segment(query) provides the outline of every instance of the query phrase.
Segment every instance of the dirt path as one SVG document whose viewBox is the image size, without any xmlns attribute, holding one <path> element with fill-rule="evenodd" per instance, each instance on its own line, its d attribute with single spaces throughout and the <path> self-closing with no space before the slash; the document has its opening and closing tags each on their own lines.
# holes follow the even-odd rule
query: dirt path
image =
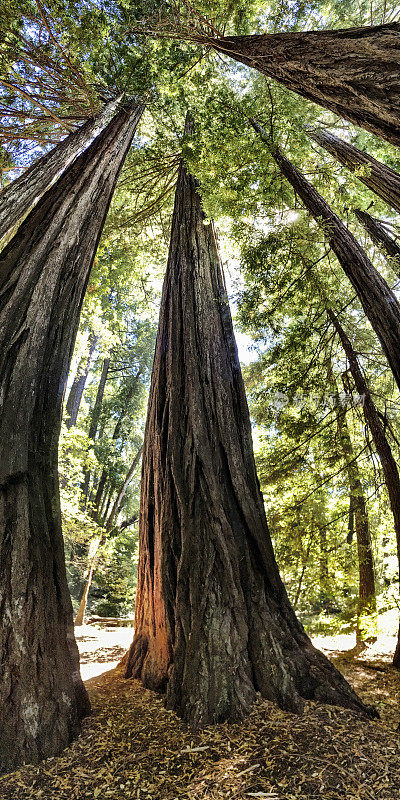
<svg viewBox="0 0 400 800">
<path fill-rule="evenodd" d="M 80 653 L 82 679 L 86 681 L 116 667 L 131 644 L 133 637 L 133 627 L 108 627 L 102 628 L 92 625 L 84 625 L 74 629 Z"/>
<path fill-rule="evenodd" d="M 260 700 L 243 723 L 219 725 L 194 733 L 171 712 L 164 708 L 162 698 L 145 689 L 136 681 L 126 681 L 117 670 L 90 679 L 87 683 L 93 706 L 93 715 L 86 720 L 81 737 L 58 758 L 47 760 L 37 767 L 28 766 L 0 780 L 0 800 L 83 800 L 97 798 L 108 800 L 242 800 L 290 800 L 323 798 L 327 800 L 397 800 L 400 792 L 400 736 L 397 729 L 400 718 L 400 673 L 388 666 L 389 655 L 383 652 L 354 661 L 334 648 L 335 640 L 324 640 L 324 649 L 329 650 L 338 666 L 366 700 L 379 706 L 382 721 L 370 721 L 352 712 L 316 703 L 308 703 L 302 716 L 285 713 L 269 702 Z M 114 629 L 110 635 L 82 631 L 80 639 L 84 670 L 92 657 L 96 670 L 111 664 L 130 641 L 126 628 L 122 635 Z"/>
</svg>

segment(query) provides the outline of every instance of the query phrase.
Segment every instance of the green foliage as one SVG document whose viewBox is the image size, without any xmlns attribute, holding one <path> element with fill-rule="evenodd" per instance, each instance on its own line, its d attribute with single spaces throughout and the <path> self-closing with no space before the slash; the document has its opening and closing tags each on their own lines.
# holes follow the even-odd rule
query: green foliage
<svg viewBox="0 0 400 800">
<path fill-rule="evenodd" d="M 397 396 L 379 344 L 316 223 L 309 218 L 249 121 L 255 117 L 352 229 L 389 282 L 398 280 L 392 267 L 370 243 L 352 210 L 373 206 L 373 213 L 397 225 L 397 219 L 386 205 L 308 137 L 307 129 L 324 126 L 400 171 L 398 150 L 230 59 L 173 36 L 179 10 L 184 24 L 211 25 L 226 35 L 333 28 L 390 22 L 397 17 L 396 3 L 347 0 L 272 0 L 169 2 L 158 0 L 48 0 L 42 2 L 6 0 L 2 8 L 0 163 L 6 181 L 96 111 L 106 99 L 121 92 L 143 96 L 148 104 L 117 186 L 87 290 L 68 388 L 92 333 L 98 340 L 75 428 L 64 428 L 59 449 L 63 519 L 71 591 L 76 605 L 93 544 L 104 537 L 95 572 L 91 608 L 107 615 L 132 614 L 137 554 L 137 526 L 120 527 L 139 512 L 139 470 L 135 474 L 111 530 L 107 530 L 107 516 L 142 440 L 162 278 L 166 263 L 175 181 L 181 153 L 200 184 L 206 216 L 217 220 L 233 274 L 241 284 L 237 324 L 257 346 L 257 359 L 244 369 L 257 449 L 257 464 L 280 567 L 292 600 L 309 625 L 324 625 L 324 615 L 336 624 L 353 625 L 357 602 L 357 563 L 354 542 L 349 544 L 349 486 L 337 429 L 338 395 L 352 394 L 346 361 L 323 311 L 329 300 L 357 350 L 397 457 L 400 438 Z M 380 607 L 393 607 L 397 565 L 389 505 L 380 469 L 355 396 L 345 406 L 347 422 L 367 499 L 376 560 Z M 88 436 L 103 360 L 112 360 L 95 441 Z M 90 470 L 89 500 L 84 508 L 80 491 L 84 469 Z M 186 111 L 191 110 L 196 129 L 190 137 L 183 136 Z M 95 507 L 96 491 L 104 471 L 107 479 L 100 508 Z M 240 268 L 235 262 L 235 253 L 241 252 Z M 162 35 L 165 22 L 171 35 Z M 147 30 L 159 26 L 153 36 Z"/>
</svg>

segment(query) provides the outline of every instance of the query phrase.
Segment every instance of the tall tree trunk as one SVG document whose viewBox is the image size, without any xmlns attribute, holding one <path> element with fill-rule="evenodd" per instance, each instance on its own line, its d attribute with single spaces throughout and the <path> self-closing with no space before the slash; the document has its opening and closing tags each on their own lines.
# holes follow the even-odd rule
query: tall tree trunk
<svg viewBox="0 0 400 800">
<path fill-rule="evenodd" d="M 9 770 L 26 761 L 35 762 L 58 753 L 79 731 L 81 718 L 89 709 L 87 696 L 80 677 L 78 653 L 73 633 L 72 607 L 66 579 L 58 485 L 57 455 L 63 396 L 75 340 L 81 306 L 94 256 L 117 178 L 142 112 L 142 106 L 136 104 L 123 107 L 86 151 L 73 162 L 28 216 L 1 255 L 0 262 L 0 580 L 0 634 L 2 667 L 0 681 L 0 760 L 2 770 Z"/>
<path fill-rule="evenodd" d="M 35 162 L 21 175 L 10 184 L 3 188 L 0 193 L 0 240 L 10 231 L 35 204 L 57 177 L 99 133 L 114 114 L 122 99 L 122 95 L 106 104 L 95 119 L 89 120 L 74 132 L 70 134 L 49 152 Z"/>
<path fill-rule="evenodd" d="M 364 211 L 355 208 L 355 214 L 357 218 L 364 226 L 371 238 L 374 244 L 383 249 L 386 255 L 390 260 L 390 264 L 394 272 L 400 276 L 400 246 L 392 236 L 388 232 L 384 226 L 380 221 Z"/>
<path fill-rule="evenodd" d="M 400 88 L 398 79 L 400 51 L 400 26 L 397 22 L 386 25 L 335 30 L 298 32 L 213 38 L 197 36 L 197 40 L 267 75 L 296 93 L 330 110 L 357 125 L 396 145 L 400 144 Z"/>
<path fill-rule="evenodd" d="M 379 459 L 381 463 L 393 516 L 397 547 L 397 552 L 400 571 L 400 477 L 397 465 L 387 438 L 384 427 L 363 374 L 357 355 L 349 338 L 336 315 L 327 305 L 326 313 L 338 335 L 347 358 L 356 389 L 363 401 L 363 414 L 372 436 Z M 400 626 L 399 628 L 399 639 L 393 662 L 396 667 L 400 668 Z"/>
<path fill-rule="evenodd" d="M 66 427 L 69 429 L 76 425 L 77 419 L 82 398 L 97 343 L 99 337 L 91 332 L 89 339 L 89 349 L 88 353 L 83 355 L 79 363 L 76 375 L 72 384 L 65 407 L 66 417 Z"/>
<path fill-rule="evenodd" d="M 126 675 L 140 678 L 147 687 L 167 691 L 167 704 L 194 726 L 242 717 L 248 712 L 257 692 L 288 709 L 300 710 L 304 696 L 357 709 L 365 707 L 331 663 L 313 647 L 290 605 L 276 565 L 254 462 L 249 415 L 214 228 L 205 224 L 196 183 L 181 162 L 172 223 L 171 242 L 164 286 L 149 402 L 142 467 L 140 522 L 140 549 L 134 637 L 127 661 Z"/>
<path fill-rule="evenodd" d="M 352 508 L 354 519 L 357 545 L 359 584 L 356 633 L 357 643 L 361 643 L 368 639 L 376 639 L 376 597 L 375 570 L 367 506 L 364 492 L 346 418 L 346 413 L 343 407 L 339 407 L 337 416 L 339 440 L 346 465 Z"/>
<path fill-rule="evenodd" d="M 270 140 L 261 126 L 253 120 L 252 125 L 261 135 L 281 171 L 295 190 L 314 219 L 323 229 L 331 247 L 343 269 L 356 291 L 365 313 L 379 339 L 398 386 L 400 387 L 400 305 L 396 297 L 384 279 L 375 268 L 356 239 L 330 207 L 303 175 L 286 157 L 277 145 Z"/>
<path fill-rule="evenodd" d="M 396 171 L 328 131 L 319 129 L 314 131 L 307 131 L 308 136 L 330 153 L 342 164 L 352 172 L 356 172 L 358 179 L 393 208 L 400 211 L 400 176 Z"/>
<path fill-rule="evenodd" d="M 95 402 L 93 407 L 89 429 L 88 436 L 91 441 L 95 440 L 97 433 L 100 417 L 104 394 L 105 388 L 107 382 L 110 365 L 110 358 L 108 357 L 104 359 L 98 387 Z M 82 507 L 86 506 L 88 496 L 90 479 L 90 470 L 85 467 L 81 487 Z"/>
</svg>

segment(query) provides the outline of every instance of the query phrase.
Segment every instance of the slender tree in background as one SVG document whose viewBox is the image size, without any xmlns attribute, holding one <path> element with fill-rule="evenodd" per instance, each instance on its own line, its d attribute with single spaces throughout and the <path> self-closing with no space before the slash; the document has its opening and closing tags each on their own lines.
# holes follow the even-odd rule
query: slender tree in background
<svg viewBox="0 0 400 800">
<path fill-rule="evenodd" d="M 73 633 L 72 607 L 66 580 L 59 499 L 57 457 L 62 401 L 84 294 L 96 249 L 117 179 L 143 110 L 140 102 L 132 101 L 123 106 L 99 136 L 66 170 L 28 216 L 2 253 L 0 264 L 0 398 L 0 518 L 1 610 L 0 755 L 2 770 L 10 769 L 26 761 L 34 762 L 59 752 L 80 730 L 80 718 L 89 711 L 87 696 L 80 677 L 78 653 Z"/>
<path fill-rule="evenodd" d="M 142 447 L 141 445 L 134 457 L 130 467 L 113 504 L 109 515 L 106 521 L 104 530 L 99 538 L 89 564 L 88 571 L 81 598 L 78 611 L 75 618 L 75 626 L 83 625 L 86 608 L 95 568 L 97 564 L 101 549 L 105 543 L 120 510 L 128 487 L 139 464 L 142 453 Z M 128 525 L 137 520 L 135 516 L 131 521 Z"/>
<path fill-rule="evenodd" d="M 372 191 L 380 197 L 390 206 L 400 212 L 400 176 L 396 171 L 328 131 L 318 129 L 311 131 L 307 131 L 308 136 L 332 155 L 343 165 L 356 174 L 358 179 Z"/>
<path fill-rule="evenodd" d="M 2 189 L 0 193 L 0 240 L 10 231 L 14 228 L 21 219 L 35 204 L 48 188 L 57 176 L 89 145 L 90 141 L 98 135 L 101 130 L 112 117 L 121 102 L 121 96 L 106 104 L 96 118 L 88 121 L 65 138 L 49 152 L 35 162 L 14 181 Z"/>
<path fill-rule="evenodd" d="M 69 429 L 76 425 L 80 406 L 89 372 L 92 362 L 98 340 L 98 337 L 92 331 L 89 336 L 89 347 L 88 352 L 83 354 L 80 360 L 75 377 L 70 389 L 65 407 L 66 417 L 66 427 Z"/>
<path fill-rule="evenodd" d="M 316 190 L 282 152 L 276 143 L 269 139 L 265 131 L 256 121 L 252 120 L 253 126 L 267 144 L 271 155 L 284 175 L 300 198 L 311 215 L 323 229 L 331 247 L 343 269 L 353 286 L 363 307 L 364 311 L 379 339 L 398 386 L 400 387 L 400 305 L 395 295 L 381 275 L 375 268 L 353 235 Z"/>
<path fill-rule="evenodd" d="M 193 6 L 184 2 L 178 5 L 179 11 L 175 17 L 168 12 L 164 25 L 164 31 L 180 38 L 192 41 L 213 49 L 261 72 L 289 89 L 394 144 L 400 144 L 400 92 L 398 80 L 398 70 L 400 54 L 400 24 L 395 23 L 357 28 L 309 31 L 299 31 L 256 35 L 226 36 L 199 14 Z"/>
<path fill-rule="evenodd" d="M 100 379 L 92 412 L 88 436 L 91 441 L 95 440 L 97 433 L 100 417 L 104 394 L 109 372 L 111 360 L 110 357 L 106 357 L 103 362 Z M 87 502 L 89 490 L 90 476 L 90 470 L 86 467 L 84 471 L 84 474 L 81 486 L 82 502 L 83 507 L 85 507 Z"/>
<path fill-rule="evenodd" d="M 206 225 L 196 182 L 181 162 L 176 191 L 169 256 L 163 292 L 146 427 L 142 472 L 140 521 L 140 548 L 134 638 L 127 661 L 126 675 L 140 678 L 147 687 L 167 691 L 167 704 L 193 725 L 240 718 L 247 713 L 257 692 L 291 710 L 300 710 L 303 698 L 313 698 L 361 710 L 366 709 L 332 664 L 312 646 L 290 605 L 276 565 L 254 462 L 249 415 L 213 224 Z M 192 129 L 188 120 L 186 133 Z"/>
<path fill-rule="evenodd" d="M 117 494 L 106 523 L 106 531 L 109 532 L 113 525 L 120 510 L 128 487 L 132 479 L 139 464 L 142 454 L 143 446 L 141 445 L 134 456 L 132 462 Z"/>
<path fill-rule="evenodd" d="M 393 516 L 396 537 L 398 561 L 400 570 L 400 478 L 398 468 L 387 437 L 383 423 L 371 395 L 369 388 L 362 371 L 357 355 L 349 338 L 338 318 L 331 308 L 326 305 L 326 313 L 328 318 L 338 335 L 349 364 L 355 387 L 358 393 L 363 399 L 363 414 L 370 431 L 381 463 Z M 396 667 L 400 669 L 400 626 L 399 628 L 399 637 L 393 662 Z"/>
<path fill-rule="evenodd" d="M 124 405 L 121 411 L 117 422 L 113 430 L 112 439 L 113 442 L 117 441 L 121 434 L 122 426 L 128 412 L 130 402 L 134 396 L 141 375 L 142 369 L 140 367 L 126 394 L 124 401 Z M 96 492 L 94 503 L 94 513 L 97 520 L 99 521 L 101 516 L 100 512 L 108 475 L 107 468 L 103 467 Z"/>
<path fill-rule="evenodd" d="M 400 247 L 396 240 L 391 236 L 382 222 L 365 211 L 355 209 L 354 213 L 359 221 L 365 228 L 374 244 L 380 247 L 390 259 L 390 263 L 393 271 L 400 275 Z"/>
<path fill-rule="evenodd" d="M 376 597 L 375 570 L 369 521 L 366 499 L 360 475 L 357 457 L 354 450 L 344 408 L 339 406 L 337 415 L 338 433 L 339 442 L 342 449 L 347 471 L 350 495 L 350 503 L 355 525 L 359 582 L 356 636 L 357 644 L 362 645 L 365 640 L 376 639 Z"/>
<path fill-rule="evenodd" d="M 332 366 L 332 360 L 329 358 L 327 379 L 336 397 L 336 414 L 338 442 L 345 463 L 348 480 L 350 499 L 350 510 L 356 533 L 358 573 L 359 580 L 357 612 L 356 641 L 358 645 L 363 645 L 364 641 L 376 638 L 376 613 L 377 609 L 376 597 L 375 569 L 366 497 L 361 478 L 357 455 L 354 450 L 346 415 L 346 407 L 339 402 L 339 394 Z"/>
</svg>

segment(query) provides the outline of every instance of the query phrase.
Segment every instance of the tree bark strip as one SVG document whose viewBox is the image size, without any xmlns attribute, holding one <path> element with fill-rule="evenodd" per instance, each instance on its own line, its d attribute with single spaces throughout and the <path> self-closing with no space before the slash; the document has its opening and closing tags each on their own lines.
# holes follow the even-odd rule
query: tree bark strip
<svg viewBox="0 0 400 800">
<path fill-rule="evenodd" d="M 400 23 L 391 23 L 386 25 L 335 30 L 298 32 L 213 38 L 201 35 L 197 40 L 267 75 L 296 93 L 332 111 L 353 123 L 396 145 L 400 144 L 400 90 L 399 75 L 400 53 Z"/>
<path fill-rule="evenodd" d="M 386 255 L 390 260 L 390 264 L 394 272 L 400 276 L 400 246 L 392 236 L 388 232 L 382 223 L 367 212 L 355 209 L 354 213 L 359 221 L 365 228 L 374 244 L 383 249 Z"/>
<path fill-rule="evenodd" d="M 248 712 L 257 692 L 290 710 L 300 710 L 305 697 L 358 709 L 366 709 L 332 664 L 313 647 L 292 609 L 276 565 L 254 462 L 249 414 L 213 224 L 206 226 L 196 183 L 181 162 L 177 184 L 169 254 L 163 292 L 144 443 L 139 533 L 140 545 L 134 640 L 127 659 L 126 674 L 141 679 L 147 687 L 167 691 L 167 704 L 194 726 L 243 717 Z"/>
<path fill-rule="evenodd" d="M 121 101 L 122 95 L 106 104 L 96 118 L 87 122 L 60 142 L 49 152 L 36 161 L 24 172 L 10 184 L 3 188 L 0 193 L 0 240 L 10 231 L 35 204 L 38 200 L 51 185 L 54 180 L 79 154 L 101 130 L 112 117 Z"/>
<path fill-rule="evenodd" d="M 332 155 L 343 165 L 356 175 L 361 182 L 393 208 L 400 212 L 400 175 L 393 169 L 328 131 L 320 129 L 312 131 L 307 131 L 308 136 Z"/>
<path fill-rule="evenodd" d="M 397 547 L 397 552 L 400 572 L 400 477 L 398 468 L 385 432 L 383 424 L 373 400 L 359 362 L 357 355 L 347 334 L 332 309 L 326 306 L 326 313 L 328 318 L 337 332 L 347 359 L 357 392 L 363 399 L 363 414 L 370 431 L 381 463 L 393 516 Z M 399 628 L 399 638 L 393 662 L 396 667 L 400 668 L 400 626 Z"/>
<path fill-rule="evenodd" d="M 270 141 L 265 131 L 256 121 L 252 120 L 252 125 L 267 144 L 271 155 L 316 222 L 322 227 L 333 251 L 356 292 L 366 315 L 379 339 L 397 384 L 400 389 L 400 305 L 395 295 L 384 279 L 375 268 L 356 239 L 322 197 L 289 160 L 275 143 Z"/>
<path fill-rule="evenodd" d="M 83 154 L 72 163 L 23 222 L 17 233 L 2 252 L 0 260 L 0 508 L 0 634 L 2 667 L 0 681 L 0 769 L 9 770 L 27 761 L 34 762 L 59 753 L 80 731 L 80 718 L 89 711 L 88 700 L 79 672 L 79 657 L 73 633 L 72 607 L 66 579 L 59 498 L 57 456 L 63 396 L 75 340 L 81 306 L 95 253 L 117 178 L 144 107 L 136 103 L 123 107 Z"/>
</svg>

